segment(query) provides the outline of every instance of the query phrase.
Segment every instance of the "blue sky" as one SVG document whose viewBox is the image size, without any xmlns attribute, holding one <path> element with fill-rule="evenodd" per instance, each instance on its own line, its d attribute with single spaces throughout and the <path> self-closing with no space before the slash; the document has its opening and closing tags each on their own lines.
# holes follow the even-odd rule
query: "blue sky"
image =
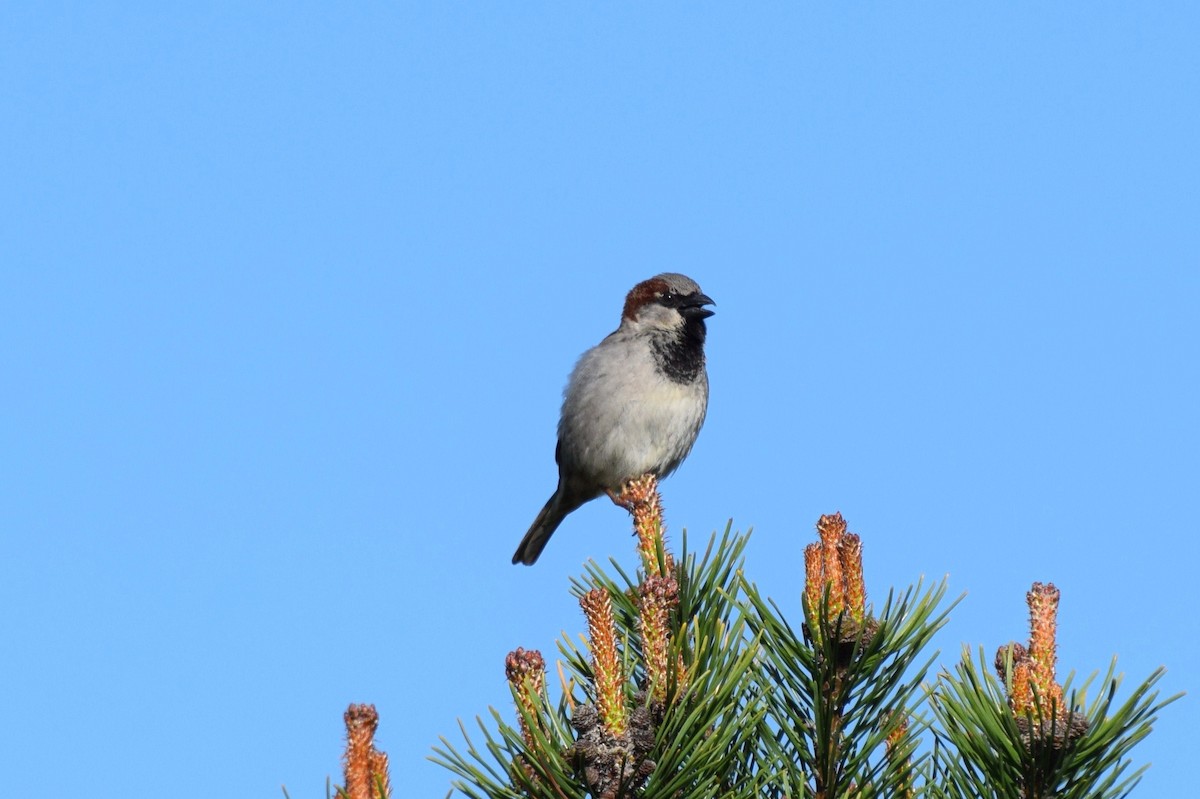
<svg viewBox="0 0 1200 799">
<path fill-rule="evenodd" d="M 557 636 L 584 628 L 567 583 L 587 559 L 634 559 L 623 512 L 597 501 L 571 516 L 533 569 L 509 565 L 513 549 L 554 485 L 553 444 L 561 389 L 576 356 L 615 327 L 625 291 L 658 271 L 685 271 L 719 304 L 709 326 L 710 417 L 688 462 L 663 487 L 671 530 L 754 529 L 746 570 L 765 592 L 798 609 L 804 547 L 820 514 L 840 510 L 863 539 L 870 596 L 948 574 L 950 596 L 968 593 L 937 642 L 948 665 L 963 645 L 994 647 L 1026 636 L 1025 590 L 1037 579 L 1062 588 L 1060 672 L 1104 670 L 1114 654 L 1133 683 L 1166 664 L 1163 692 L 1192 691 L 1133 754 L 1154 764 L 1135 796 L 1183 796 L 1192 789 L 1200 645 L 1196 644 L 1200 329 L 1200 14 L 1191 3 L 828 6 L 687 4 L 197 4 L 8 4 L 0 13 L 0 633 L 4 649 L 0 763 L 9 783 L 83 796 L 153 795 L 324 796 L 325 775 L 338 776 L 345 705 L 373 701 L 403 795 L 443 796 L 450 775 L 424 760 L 434 742 L 491 705 L 508 708 L 502 658 L 518 645 L 552 654 Z"/>
</svg>

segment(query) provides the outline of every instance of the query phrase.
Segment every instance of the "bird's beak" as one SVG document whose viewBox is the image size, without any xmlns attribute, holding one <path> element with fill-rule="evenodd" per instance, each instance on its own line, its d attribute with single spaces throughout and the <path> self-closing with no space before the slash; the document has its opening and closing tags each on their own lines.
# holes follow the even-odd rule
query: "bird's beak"
<svg viewBox="0 0 1200 799">
<path fill-rule="evenodd" d="M 709 297 L 702 293 L 698 293 L 687 298 L 686 303 L 680 308 L 680 312 L 686 316 L 702 319 L 715 315 L 715 311 L 704 307 L 706 305 L 715 305 L 715 302 Z"/>
</svg>

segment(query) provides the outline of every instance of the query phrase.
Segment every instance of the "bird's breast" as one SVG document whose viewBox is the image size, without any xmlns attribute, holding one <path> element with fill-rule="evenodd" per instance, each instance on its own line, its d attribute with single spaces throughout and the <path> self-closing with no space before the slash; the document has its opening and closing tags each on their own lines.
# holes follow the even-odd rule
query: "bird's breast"
<svg viewBox="0 0 1200 799">
<path fill-rule="evenodd" d="M 688 383 L 670 378 L 658 368 L 646 342 L 613 342 L 609 340 L 581 358 L 566 391 L 560 428 L 563 466 L 605 488 L 615 488 L 626 480 L 649 472 L 664 476 L 675 469 L 691 449 L 705 417 L 708 391 L 707 377 L 702 367 Z"/>
</svg>

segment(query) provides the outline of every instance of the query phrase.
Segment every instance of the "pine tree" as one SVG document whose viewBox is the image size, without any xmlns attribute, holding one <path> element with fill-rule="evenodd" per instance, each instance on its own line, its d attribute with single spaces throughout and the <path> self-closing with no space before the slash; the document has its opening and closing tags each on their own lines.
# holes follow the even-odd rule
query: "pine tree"
<svg viewBox="0 0 1200 799">
<path fill-rule="evenodd" d="M 797 614 L 766 598 L 742 573 L 746 538 L 727 529 L 701 552 L 690 551 L 684 535 L 678 560 L 666 546 L 661 506 L 653 477 L 629 484 L 618 499 L 633 515 L 641 566 L 631 576 L 614 560 L 608 572 L 593 562 L 571 585 L 587 623 L 586 647 L 560 640 L 557 699 L 552 698 L 542 654 L 517 648 L 505 660 L 515 711 L 515 724 L 494 708 L 473 734 L 461 723 L 461 747 L 443 737 L 432 758 L 453 772 L 452 791 L 476 799 L 691 799 L 929 797 L 933 799 L 1079 797 L 1111 799 L 1129 794 L 1145 769 L 1131 770 L 1130 748 L 1149 733 L 1159 711 L 1178 696 L 1160 700 L 1154 688 L 1162 668 L 1138 685 L 1120 706 L 1114 704 L 1121 682 L 1113 664 L 1101 681 L 1091 678 L 1078 689 L 1055 680 L 1057 588 L 1036 582 L 1029 594 L 1030 643 L 1001 646 L 991 671 L 967 650 L 953 670 L 931 676 L 930 641 L 957 602 L 945 602 L 945 584 L 890 593 L 879 607 L 867 602 L 860 541 L 839 515 L 824 516 L 817 523 L 818 539 L 804 550 L 805 580 Z M 387 773 L 376 780 L 382 797 Z"/>
</svg>

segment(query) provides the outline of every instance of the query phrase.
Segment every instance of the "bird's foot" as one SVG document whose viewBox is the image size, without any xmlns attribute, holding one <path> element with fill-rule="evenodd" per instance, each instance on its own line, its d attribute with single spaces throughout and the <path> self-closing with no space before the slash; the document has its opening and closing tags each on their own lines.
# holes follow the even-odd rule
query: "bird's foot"
<svg viewBox="0 0 1200 799">
<path fill-rule="evenodd" d="M 646 474 L 640 477 L 629 480 L 622 484 L 619 491 L 607 490 L 608 494 L 614 503 L 626 509 L 633 517 L 634 531 L 639 541 L 638 548 L 649 573 L 668 574 L 673 568 L 673 558 L 665 549 L 665 527 L 662 517 L 662 506 L 655 474 Z M 659 560 L 660 551 L 665 555 L 665 563 Z"/>
<path fill-rule="evenodd" d="M 628 480 L 623 483 L 618 491 L 606 488 L 606 492 L 612 501 L 632 513 L 636 513 L 637 509 L 651 503 L 657 504 L 657 478 L 652 474 L 648 473 L 639 477 Z"/>
</svg>

